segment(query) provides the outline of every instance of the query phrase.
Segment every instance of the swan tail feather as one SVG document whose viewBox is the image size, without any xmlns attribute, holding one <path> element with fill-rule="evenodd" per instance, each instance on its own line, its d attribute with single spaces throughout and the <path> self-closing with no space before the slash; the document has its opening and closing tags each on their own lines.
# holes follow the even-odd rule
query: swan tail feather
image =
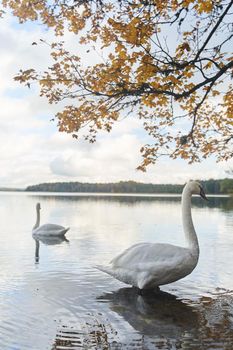
<svg viewBox="0 0 233 350">
<path fill-rule="evenodd" d="M 95 268 L 99 270 L 112 276 L 114 276 L 114 272 L 112 270 L 110 266 L 96 265 Z"/>
</svg>

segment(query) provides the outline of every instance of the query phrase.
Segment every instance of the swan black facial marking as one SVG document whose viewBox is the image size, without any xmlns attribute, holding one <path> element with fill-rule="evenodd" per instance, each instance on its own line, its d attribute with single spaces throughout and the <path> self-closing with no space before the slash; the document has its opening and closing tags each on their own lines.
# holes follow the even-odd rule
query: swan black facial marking
<svg viewBox="0 0 233 350">
<path fill-rule="evenodd" d="M 199 185 L 200 189 L 200 195 L 203 199 L 208 200 L 208 199 L 205 194 L 204 189 L 200 186 Z"/>
</svg>

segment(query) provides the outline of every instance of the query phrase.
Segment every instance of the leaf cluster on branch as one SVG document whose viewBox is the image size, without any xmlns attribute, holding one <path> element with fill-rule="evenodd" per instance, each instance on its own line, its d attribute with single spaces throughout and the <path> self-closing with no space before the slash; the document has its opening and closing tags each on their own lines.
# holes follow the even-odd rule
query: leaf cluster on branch
<svg viewBox="0 0 233 350">
<path fill-rule="evenodd" d="M 145 130 L 152 140 L 141 149 L 143 159 L 139 169 L 145 170 L 148 165 L 155 162 L 160 156 L 166 155 L 172 158 L 182 158 L 191 163 L 213 155 L 219 160 L 227 160 L 232 157 L 233 125 L 233 86 L 231 82 L 233 71 L 232 41 L 233 35 L 233 1 L 227 0 L 128 0 L 70 0 L 39 1 L 17 0 L 2 0 L 2 6 L 11 8 L 14 14 L 22 22 L 29 20 L 41 22 L 55 31 L 58 41 L 49 44 L 54 63 L 43 72 L 38 72 L 34 69 L 22 70 L 14 79 L 29 86 L 34 82 L 39 82 L 42 96 L 46 96 L 50 103 L 59 103 L 66 100 L 68 104 L 56 115 L 59 130 L 78 137 L 81 128 L 86 129 L 85 138 L 91 142 L 95 142 L 98 131 L 102 129 L 110 131 L 113 125 L 123 116 L 131 116 L 141 119 Z M 101 61 L 87 66 L 82 58 L 67 49 L 62 37 L 67 30 L 75 34 L 79 44 L 88 46 L 90 51 L 94 48 L 103 52 Z"/>
</svg>

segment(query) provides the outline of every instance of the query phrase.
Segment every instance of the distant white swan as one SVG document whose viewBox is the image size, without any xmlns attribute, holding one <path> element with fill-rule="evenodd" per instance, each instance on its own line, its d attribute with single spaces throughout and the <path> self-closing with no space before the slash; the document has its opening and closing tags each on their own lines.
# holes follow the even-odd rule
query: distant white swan
<svg viewBox="0 0 233 350">
<path fill-rule="evenodd" d="M 184 247 L 169 244 L 157 243 L 139 243 L 132 246 L 116 257 L 110 262 L 109 266 L 97 266 L 98 269 L 125 283 L 136 287 L 140 289 L 155 289 L 162 285 L 168 284 L 178 280 L 191 273 L 197 264 L 199 256 L 199 246 L 191 215 L 191 198 L 193 194 L 199 194 L 202 198 L 207 199 L 203 189 L 199 183 L 195 181 L 189 181 L 185 186 L 182 193 L 182 215 L 183 227 L 188 246 Z"/>
<path fill-rule="evenodd" d="M 33 236 L 43 236 L 60 237 L 64 236 L 69 229 L 69 228 L 70 227 L 66 228 L 60 225 L 54 224 L 45 224 L 40 226 L 40 210 L 41 208 L 40 203 L 37 203 L 36 206 L 36 212 L 37 214 L 36 223 L 33 228 L 32 231 Z"/>
</svg>

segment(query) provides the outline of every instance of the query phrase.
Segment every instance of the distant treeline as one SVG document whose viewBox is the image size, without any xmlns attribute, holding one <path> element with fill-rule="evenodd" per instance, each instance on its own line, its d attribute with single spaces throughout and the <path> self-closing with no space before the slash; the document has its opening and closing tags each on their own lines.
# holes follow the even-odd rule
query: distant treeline
<svg viewBox="0 0 233 350">
<path fill-rule="evenodd" d="M 25 190 L 21 188 L 22 189 L 16 188 L 12 188 L 4 187 L 0 187 L 0 191 L 12 192 L 23 191 Z"/>
<path fill-rule="evenodd" d="M 140 183 L 132 181 L 121 181 L 117 183 L 91 183 L 69 182 L 45 183 L 26 187 L 26 191 L 59 192 L 83 192 L 106 193 L 170 193 L 172 194 L 181 193 L 184 185 L 166 184 L 152 184 Z M 233 179 L 224 179 L 220 180 L 213 180 L 201 181 L 207 193 L 214 194 L 226 194 L 233 193 Z"/>
</svg>

